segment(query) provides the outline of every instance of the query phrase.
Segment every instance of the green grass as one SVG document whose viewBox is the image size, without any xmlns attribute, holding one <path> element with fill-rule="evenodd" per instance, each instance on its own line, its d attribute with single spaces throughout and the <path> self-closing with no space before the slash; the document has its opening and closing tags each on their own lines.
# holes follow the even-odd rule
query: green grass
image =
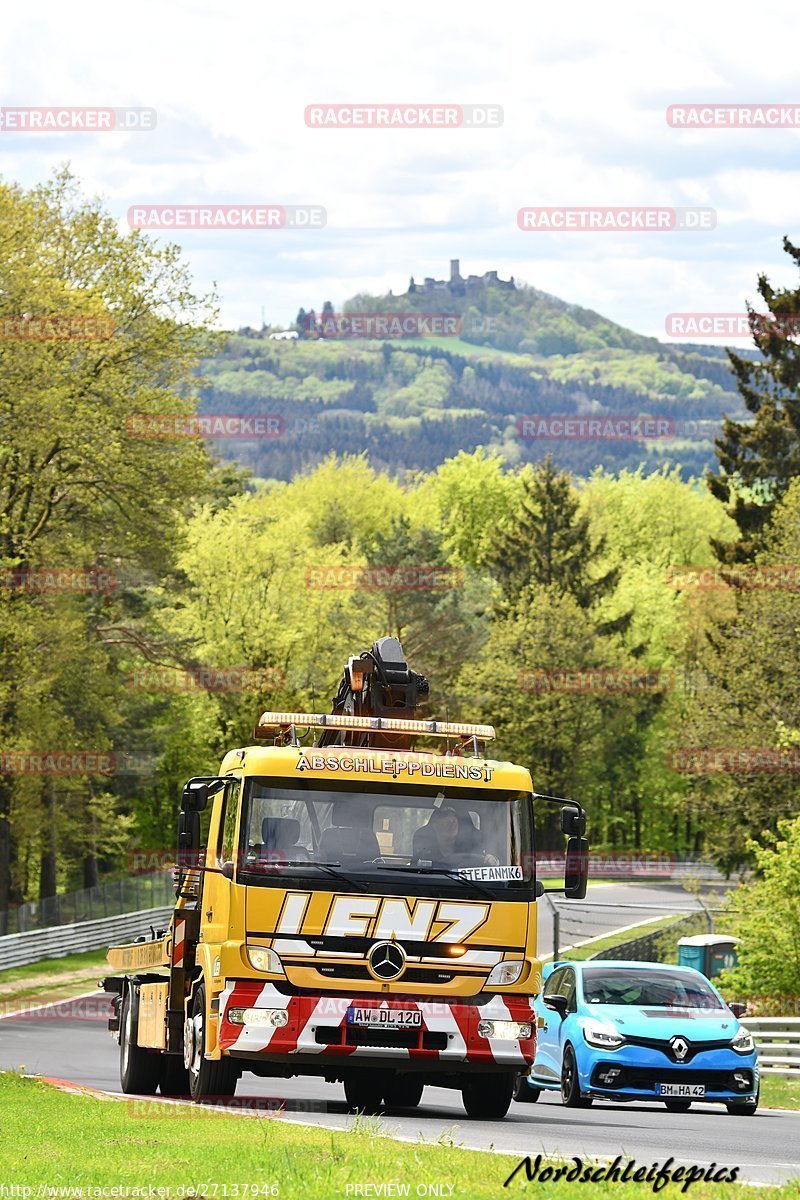
<svg viewBox="0 0 800 1200">
<path fill-rule="evenodd" d="M 616 947 L 629 941 L 669 927 L 677 918 L 673 915 L 651 920 L 622 931 L 615 931 L 607 935 L 600 936 L 572 949 L 566 949 L 558 955 L 560 959 L 567 959 L 575 961 L 583 961 L 599 953 L 603 954 L 607 957 L 614 957 L 610 952 Z"/>
<path fill-rule="evenodd" d="M 0 1005 L 4 1006 L 25 1000 L 63 999 L 91 990 L 95 983 L 108 970 L 105 950 L 92 950 L 84 953 L 46 960 L 20 967 L 0 971 Z"/>
<path fill-rule="evenodd" d="M 792 1109 L 796 1110 L 800 1109 L 800 1071 L 795 1080 L 788 1079 L 772 1075 L 762 1076 L 760 1106 L 767 1107 Z M 746 1025 L 746 1016 L 743 1021 Z"/>
<path fill-rule="evenodd" d="M 355 1194 L 351 1185 L 406 1183 L 413 1197 L 419 1184 L 442 1184 L 442 1194 L 474 1200 L 488 1200 L 504 1194 L 544 1194 L 540 1183 L 529 1186 L 522 1171 L 506 1190 L 501 1186 L 520 1161 L 515 1157 L 459 1149 L 459 1129 L 431 1144 L 398 1142 L 390 1137 L 392 1118 L 353 1120 L 349 1131 L 330 1131 L 317 1126 L 294 1125 L 267 1117 L 255 1119 L 230 1116 L 191 1107 L 159 1106 L 145 1101 L 143 1116 L 131 1104 L 64 1094 L 37 1081 L 0 1072 L 0 1110 L 3 1114 L 3 1136 L 0 1140 L 0 1179 L 4 1184 L 66 1186 L 76 1189 L 107 1186 L 165 1188 L 175 1197 L 179 1188 L 212 1198 L 237 1185 L 239 1198 L 278 1195 L 284 1200 L 322 1200 Z M 729 1200 L 742 1195 L 740 1185 L 696 1183 L 688 1194 L 695 1200 Z M 589 1194 L 580 1182 L 550 1181 L 544 1191 L 552 1200 L 576 1200 Z M 774 1200 L 783 1197 L 800 1200 L 800 1182 L 777 1188 L 748 1188 L 746 1200 Z M 627 1183 L 621 1194 L 634 1200 L 653 1197 L 652 1185 Z M 614 1184 L 594 1183 L 590 1194 L 605 1196 L 616 1190 Z M 670 1184 L 658 1193 L 663 1197 L 679 1197 L 681 1184 Z"/>
</svg>

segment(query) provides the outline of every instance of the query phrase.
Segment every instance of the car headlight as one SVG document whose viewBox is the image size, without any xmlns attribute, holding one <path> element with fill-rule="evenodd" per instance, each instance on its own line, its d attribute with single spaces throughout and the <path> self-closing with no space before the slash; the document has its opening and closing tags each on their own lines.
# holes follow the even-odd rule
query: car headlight
<svg viewBox="0 0 800 1200">
<path fill-rule="evenodd" d="M 611 1050 L 617 1048 L 623 1044 L 626 1039 L 612 1025 L 593 1020 L 586 1020 L 583 1026 L 584 1037 L 587 1043 L 594 1047 Z"/>
<path fill-rule="evenodd" d="M 478 1033 L 481 1037 L 505 1040 L 529 1040 L 532 1035 L 532 1024 L 528 1022 L 519 1022 L 504 1020 L 481 1020 L 478 1024 Z"/>
<path fill-rule="evenodd" d="M 283 967 L 279 955 L 272 949 L 260 947 L 247 946 L 247 957 L 250 964 L 257 971 L 284 975 Z"/>
<path fill-rule="evenodd" d="M 502 962 L 493 967 L 486 980 L 486 986 L 504 986 L 514 984 L 518 982 L 522 973 L 524 963 L 521 959 L 516 961 Z"/>
<path fill-rule="evenodd" d="M 743 1054 L 750 1054 L 755 1050 L 755 1046 L 751 1033 L 745 1028 L 741 1026 L 736 1035 L 732 1040 L 731 1045 L 732 1049 L 738 1053 Z"/>
<path fill-rule="evenodd" d="M 227 1020 L 233 1025 L 252 1025 L 278 1027 L 284 1027 L 288 1022 L 288 1012 L 284 1009 L 238 1008 L 230 1008 L 227 1013 Z"/>
</svg>

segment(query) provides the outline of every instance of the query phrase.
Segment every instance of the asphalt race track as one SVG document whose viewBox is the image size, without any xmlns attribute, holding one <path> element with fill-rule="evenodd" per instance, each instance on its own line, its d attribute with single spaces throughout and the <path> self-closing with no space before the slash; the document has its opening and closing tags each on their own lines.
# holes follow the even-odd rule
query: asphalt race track
<svg viewBox="0 0 800 1200">
<path fill-rule="evenodd" d="M 542 1097 L 537 1104 L 514 1104 L 505 1120 L 496 1122 L 471 1121 L 465 1116 L 459 1092 L 427 1087 L 421 1105 L 411 1116 L 390 1112 L 381 1118 L 386 1131 L 411 1140 L 450 1138 L 458 1145 L 522 1155 L 553 1153 L 609 1158 L 622 1153 L 647 1166 L 668 1159 L 705 1166 L 738 1167 L 741 1181 L 776 1184 L 800 1173 L 800 1113 L 761 1109 L 754 1117 L 731 1117 L 722 1106 L 696 1104 L 687 1114 L 673 1114 L 656 1105 L 618 1105 L 597 1101 L 590 1110 L 567 1110 L 554 1097 Z M 104 1027 L 108 998 L 98 992 L 86 1001 L 68 1001 L 0 1021 L 0 1069 L 19 1069 L 119 1093 L 118 1047 Z M 306 1078 L 266 1081 L 247 1075 L 240 1081 L 236 1097 L 269 1097 L 267 1112 L 285 1109 L 285 1120 L 343 1129 L 353 1120 L 346 1112 L 342 1087 Z M 590 898 L 611 899 L 617 887 L 590 890 Z M 611 924 L 618 926 L 642 918 L 618 914 Z M 629 901 L 636 887 L 620 887 Z M 665 890 L 657 888 L 659 905 L 665 903 Z"/>
</svg>

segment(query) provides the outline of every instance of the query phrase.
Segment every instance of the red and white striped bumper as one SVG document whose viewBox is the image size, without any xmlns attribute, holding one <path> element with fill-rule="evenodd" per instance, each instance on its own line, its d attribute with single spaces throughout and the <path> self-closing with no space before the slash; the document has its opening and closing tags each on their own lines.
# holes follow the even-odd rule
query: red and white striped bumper
<svg viewBox="0 0 800 1200">
<path fill-rule="evenodd" d="M 219 1043 L 221 1050 L 279 1056 L 295 1056 L 373 1058 L 438 1062 L 496 1064 L 520 1069 L 534 1062 L 536 1018 L 530 997 L 495 996 L 480 1005 L 443 1001 L 424 1002 L 404 997 L 358 999 L 337 995 L 285 996 L 271 983 L 244 981 L 228 983 L 220 998 Z M 346 1014 L 351 1005 L 421 1010 L 422 1025 L 413 1029 L 362 1029 L 348 1025 Z M 229 1008 L 283 1009 L 287 1012 L 288 1022 L 282 1026 L 231 1024 L 227 1017 Z M 530 1022 L 532 1037 L 524 1040 L 491 1039 L 477 1034 L 480 1020 Z"/>
</svg>

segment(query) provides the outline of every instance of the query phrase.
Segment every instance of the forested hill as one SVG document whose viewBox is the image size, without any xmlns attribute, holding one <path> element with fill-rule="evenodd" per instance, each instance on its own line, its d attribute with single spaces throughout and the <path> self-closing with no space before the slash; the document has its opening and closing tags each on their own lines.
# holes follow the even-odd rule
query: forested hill
<svg viewBox="0 0 800 1200">
<path fill-rule="evenodd" d="M 200 404 L 204 413 L 279 414 L 284 422 L 279 437 L 218 443 L 222 456 L 238 458 L 258 476 L 287 479 L 333 452 L 366 452 L 376 468 L 431 470 L 459 451 L 484 446 L 500 450 L 510 464 L 536 460 L 551 452 L 557 463 L 583 476 L 600 463 L 611 470 L 679 464 L 686 476 L 700 473 L 714 461 L 713 440 L 723 412 L 741 415 L 742 409 L 723 346 L 668 345 L 626 329 L 590 310 L 574 306 L 530 287 L 480 283 L 458 295 L 445 288 L 395 296 L 357 296 L 343 307 L 346 314 L 447 313 L 459 319 L 457 335 L 380 338 L 327 335 L 334 328 L 330 320 L 320 326 L 321 308 L 296 341 L 273 339 L 268 331 L 240 330 L 206 369 L 208 384 Z M 653 416 L 669 421 L 657 439 L 544 438 L 519 421 L 533 415 L 554 415 Z"/>
</svg>

